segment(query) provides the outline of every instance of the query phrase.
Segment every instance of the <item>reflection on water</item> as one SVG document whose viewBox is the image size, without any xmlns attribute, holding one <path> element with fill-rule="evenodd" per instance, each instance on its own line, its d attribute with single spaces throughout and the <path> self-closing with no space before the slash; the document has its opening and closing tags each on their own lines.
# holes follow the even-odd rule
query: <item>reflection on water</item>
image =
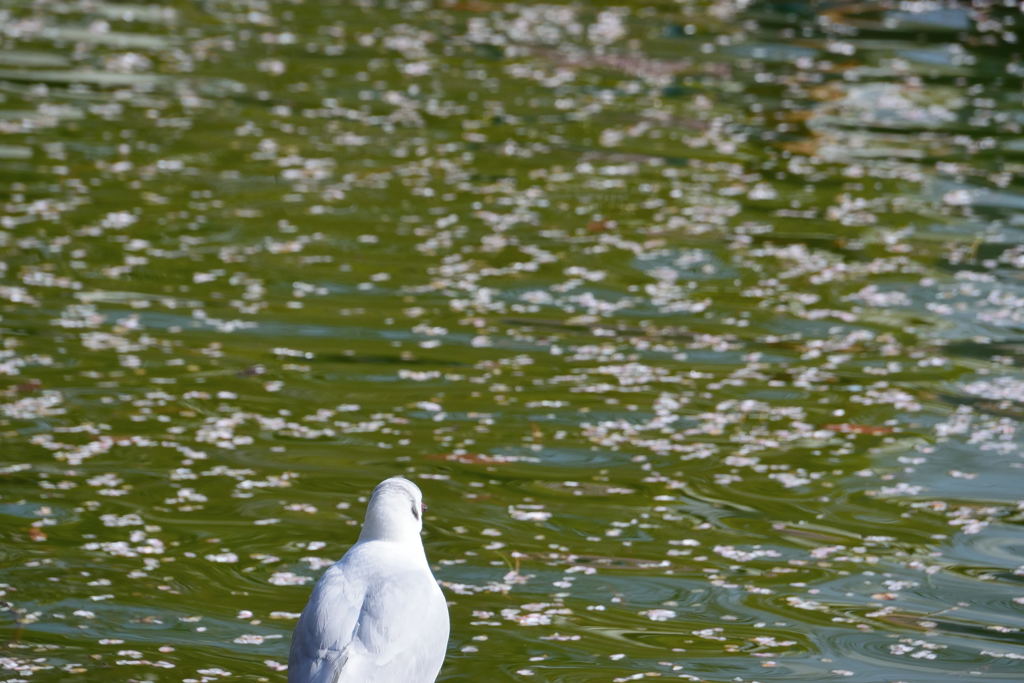
<svg viewBox="0 0 1024 683">
<path fill-rule="evenodd" d="M 2 680 L 281 680 L 289 633 L 314 578 L 352 542 L 371 485 L 400 471 L 419 480 L 429 502 L 426 547 L 452 604 L 453 638 L 442 680 L 630 680 L 650 676 L 712 681 L 1020 681 L 1024 559 L 1022 473 L 1024 282 L 1020 13 L 1002 3 L 561 3 L 435 2 L 279 3 L 220 1 L 200 3 L 15 2 L 0 10 L 0 165 L 4 189 L 0 236 L 0 412 Z"/>
</svg>

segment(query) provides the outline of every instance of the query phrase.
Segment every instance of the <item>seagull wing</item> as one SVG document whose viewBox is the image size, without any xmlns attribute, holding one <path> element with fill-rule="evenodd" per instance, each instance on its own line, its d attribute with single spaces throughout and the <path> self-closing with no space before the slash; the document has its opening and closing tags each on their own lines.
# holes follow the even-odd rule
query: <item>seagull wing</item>
<svg viewBox="0 0 1024 683">
<path fill-rule="evenodd" d="M 339 563 L 329 568 L 317 583 L 293 633 L 289 657 L 288 678 L 289 683 L 337 683 L 341 671 L 345 668 L 365 593 L 362 582 L 345 570 Z"/>
<path fill-rule="evenodd" d="M 386 577 L 370 586 L 364 601 L 356 634 L 362 675 L 352 681 L 390 681 L 405 683 L 433 682 L 444 660 L 449 633 L 449 620 L 446 602 L 432 575 L 425 569 L 405 572 Z"/>
<path fill-rule="evenodd" d="M 328 570 L 318 583 L 294 632 L 289 661 L 289 683 L 368 683 L 374 681 L 390 683 L 425 683 L 434 681 L 444 659 L 449 630 L 447 605 L 429 570 L 416 568 L 383 573 L 378 570 L 370 580 L 364 580 L 363 572 L 353 571 L 344 561 Z"/>
</svg>

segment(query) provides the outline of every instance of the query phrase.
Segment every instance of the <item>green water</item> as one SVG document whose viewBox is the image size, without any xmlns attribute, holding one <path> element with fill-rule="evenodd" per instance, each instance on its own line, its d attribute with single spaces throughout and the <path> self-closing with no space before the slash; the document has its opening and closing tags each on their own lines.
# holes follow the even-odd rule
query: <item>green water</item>
<svg viewBox="0 0 1024 683">
<path fill-rule="evenodd" d="M 450 601 L 453 634 L 441 681 L 624 681 L 654 677 L 709 681 L 1024 681 L 1024 179 L 1021 14 L 1004 2 L 852 4 L 709 2 L 518 4 L 484 0 L 332 3 L 222 0 L 152 4 L 11 0 L 0 7 L 0 601 L 0 681 L 283 681 L 289 633 L 316 576 L 354 541 L 368 490 L 382 478 L 404 472 L 425 490 L 427 552 Z"/>
</svg>

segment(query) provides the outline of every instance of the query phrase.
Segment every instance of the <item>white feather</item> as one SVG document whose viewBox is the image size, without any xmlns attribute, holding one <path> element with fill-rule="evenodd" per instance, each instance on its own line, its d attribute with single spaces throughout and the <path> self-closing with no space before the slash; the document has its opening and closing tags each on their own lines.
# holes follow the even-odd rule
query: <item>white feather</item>
<svg viewBox="0 0 1024 683">
<path fill-rule="evenodd" d="M 329 567 L 316 585 L 293 633 L 288 670 L 288 683 L 429 683 L 435 680 L 444 660 L 449 631 L 447 604 L 429 568 L 421 540 L 422 496 L 415 484 L 398 476 L 383 481 L 373 491 L 358 542 L 336 563 Z"/>
</svg>

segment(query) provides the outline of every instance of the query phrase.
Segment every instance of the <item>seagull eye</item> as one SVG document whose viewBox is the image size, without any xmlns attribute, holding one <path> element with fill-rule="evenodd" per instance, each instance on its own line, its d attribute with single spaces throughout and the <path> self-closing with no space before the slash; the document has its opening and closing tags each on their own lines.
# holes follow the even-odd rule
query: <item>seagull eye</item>
<svg viewBox="0 0 1024 683">
<path fill-rule="evenodd" d="M 411 509 L 413 515 L 415 519 L 419 520 L 420 518 L 420 511 L 415 503 L 412 504 Z"/>
</svg>

